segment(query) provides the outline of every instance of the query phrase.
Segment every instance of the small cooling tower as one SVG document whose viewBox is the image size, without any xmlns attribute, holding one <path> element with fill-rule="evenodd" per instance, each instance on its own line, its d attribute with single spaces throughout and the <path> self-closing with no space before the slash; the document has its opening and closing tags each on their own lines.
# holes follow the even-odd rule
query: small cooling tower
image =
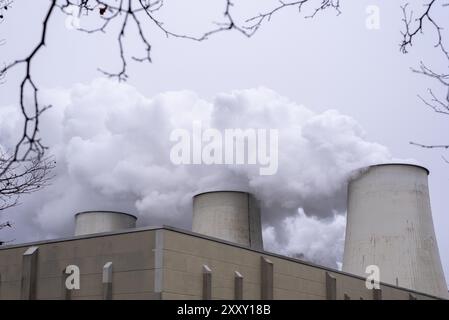
<svg viewBox="0 0 449 320">
<path fill-rule="evenodd" d="M 75 214 L 75 236 L 97 233 L 108 232 L 132 228 L 136 228 L 136 222 L 137 218 L 130 214 L 120 212 L 108 211 L 86 211 Z"/>
<path fill-rule="evenodd" d="M 259 204 L 253 195 L 245 192 L 233 191 L 215 191 L 198 194 L 193 199 L 193 215 L 192 230 L 195 232 L 218 238 L 256 249 L 263 250 L 261 226 L 260 211 Z"/>
<path fill-rule="evenodd" d="M 449 297 L 438 250 L 432 219 L 428 187 L 428 176 L 429 172 L 426 168 L 414 165 L 404 164 L 383 164 L 368 167 L 362 170 L 348 185 L 348 199 L 346 237 L 343 264 L 343 271 L 366 277 L 366 266 L 375 265 L 380 268 L 380 281 L 441 297 Z"/>
</svg>

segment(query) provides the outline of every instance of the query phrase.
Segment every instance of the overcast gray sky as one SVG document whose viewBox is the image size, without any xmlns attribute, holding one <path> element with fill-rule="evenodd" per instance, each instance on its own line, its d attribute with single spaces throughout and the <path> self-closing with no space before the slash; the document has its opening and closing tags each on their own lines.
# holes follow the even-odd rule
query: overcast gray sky
<svg viewBox="0 0 449 320">
<path fill-rule="evenodd" d="M 449 178 L 449 167 L 441 158 L 442 150 L 424 150 L 410 145 L 409 141 L 440 144 L 448 142 L 448 119 L 432 112 L 417 98 L 417 94 L 426 94 L 426 87 L 433 86 L 438 93 L 438 84 L 411 72 L 410 67 L 417 66 L 420 60 L 431 63 L 435 69 L 448 70 L 439 52 L 432 47 L 436 37 L 430 31 L 421 36 L 409 54 L 403 55 L 399 50 L 402 29 L 400 1 L 341 1 L 342 13 L 338 18 L 332 10 L 318 15 L 313 19 L 304 19 L 294 10 L 279 12 L 250 39 L 235 32 L 224 32 L 200 43 L 182 39 L 167 38 L 153 27 L 148 29 L 152 45 L 153 64 L 132 62 L 129 66 L 129 84 L 146 97 L 151 97 L 167 91 L 189 90 L 205 101 L 212 101 L 219 93 L 252 88 L 267 87 L 281 96 L 318 114 L 332 108 L 356 120 L 366 133 L 366 140 L 385 146 L 394 158 L 414 159 L 431 170 L 429 180 L 434 223 L 446 279 L 449 279 L 449 217 L 447 213 Z M 102 75 L 97 71 L 98 67 L 113 71 L 120 67 L 116 41 L 112 37 L 113 27 L 108 34 L 88 35 L 65 28 L 65 17 L 57 11 L 50 23 L 47 46 L 38 56 L 33 66 L 36 80 L 42 88 L 57 91 L 71 90 L 76 83 L 90 83 Z M 7 41 L 0 49 L 0 61 L 7 62 L 24 56 L 38 40 L 43 16 L 49 1 L 15 0 L 5 20 L 0 26 L 0 37 Z M 189 1 L 188 5 L 179 0 L 168 2 L 166 9 L 161 14 L 173 30 L 194 34 L 209 27 L 211 21 L 218 20 L 223 9 L 220 0 L 203 7 L 207 1 Z M 35 217 L 33 200 L 23 199 L 22 209 L 11 210 L 8 214 L 16 223 L 14 238 L 19 242 L 50 235 L 62 235 L 68 231 L 55 232 L 29 231 Z M 0 86 L 0 107 L 17 105 L 20 68 L 8 73 L 6 83 Z M 380 8 L 380 27 L 377 31 L 366 28 L 367 9 L 370 4 Z M 135 28 L 131 27 L 126 35 L 126 47 L 130 54 L 140 55 L 143 49 L 135 34 Z M 260 12 L 259 1 L 250 1 L 241 11 L 247 14 Z M 449 21 L 449 8 L 436 15 L 443 21 Z M 272 1 L 262 1 L 266 8 L 277 3 Z M 57 114 L 57 109 L 47 112 Z"/>
</svg>

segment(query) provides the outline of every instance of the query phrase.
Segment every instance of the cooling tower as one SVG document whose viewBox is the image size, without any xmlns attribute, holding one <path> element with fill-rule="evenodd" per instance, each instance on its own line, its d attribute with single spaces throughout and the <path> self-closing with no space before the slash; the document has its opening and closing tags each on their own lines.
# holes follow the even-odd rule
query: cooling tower
<svg viewBox="0 0 449 320">
<path fill-rule="evenodd" d="M 371 166 L 362 170 L 359 175 L 350 181 L 348 187 L 348 202 L 346 235 L 343 265 L 343 271 L 366 277 L 366 267 L 370 265 L 378 265 L 380 272 L 380 281 L 441 297 L 447 298 L 448 294 L 436 240 L 432 219 L 428 186 L 428 176 L 429 172 L 426 168 L 414 165 L 404 164 L 384 164 Z"/>
<path fill-rule="evenodd" d="M 193 215 L 192 230 L 195 232 L 218 238 L 256 249 L 261 250 L 263 249 L 259 203 L 254 196 L 246 192 L 232 191 L 215 191 L 198 194 L 193 199 Z"/>
<path fill-rule="evenodd" d="M 114 231 L 125 229 L 134 228 L 136 227 L 136 222 L 137 218 L 130 214 L 120 212 L 108 211 L 86 211 L 75 214 L 75 235 L 82 235 Z"/>
</svg>

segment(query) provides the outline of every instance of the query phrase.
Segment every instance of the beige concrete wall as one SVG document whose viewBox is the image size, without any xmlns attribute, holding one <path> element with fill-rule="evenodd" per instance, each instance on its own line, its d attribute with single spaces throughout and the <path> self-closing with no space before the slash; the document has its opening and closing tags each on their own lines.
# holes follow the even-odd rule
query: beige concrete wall
<svg viewBox="0 0 449 320">
<path fill-rule="evenodd" d="M 63 241 L 32 244 L 38 247 L 36 269 L 36 299 L 65 299 L 63 270 L 69 265 L 74 264 L 80 268 L 81 280 L 81 289 L 72 291 L 70 299 L 103 299 L 102 273 L 104 264 L 111 261 L 113 265 L 112 280 L 112 299 L 203 299 L 203 265 L 207 265 L 212 271 L 212 299 L 234 299 L 234 271 L 243 275 L 243 299 L 260 299 L 262 282 L 262 257 L 269 259 L 273 266 L 273 299 L 326 299 L 326 271 L 336 279 L 336 299 L 344 299 L 345 293 L 352 299 L 373 299 L 373 291 L 366 289 L 364 279 L 315 266 L 302 262 L 267 253 L 247 249 L 227 243 L 177 230 L 167 228 L 158 230 L 150 229 L 141 231 L 75 238 Z M 31 245 L 0 249 L 0 299 L 21 299 L 21 285 L 23 254 Z M 382 285 L 382 299 L 409 299 L 409 291 L 392 286 Z M 429 296 L 413 293 L 417 299 L 429 299 Z"/>
<path fill-rule="evenodd" d="M 19 248 L 15 249 L 4 250 L 0 251 L 0 274 L 1 278 L 0 285 L 0 299 L 16 299 L 20 298 L 21 280 L 22 256 L 26 249 L 27 248 Z"/>
<path fill-rule="evenodd" d="M 118 234 L 52 243 L 38 244 L 36 299 L 64 299 L 64 286 L 65 276 L 62 271 L 69 265 L 77 265 L 80 269 L 80 289 L 71 291 L 71 299 L 102 299 L 102 275 L 104 263 L 111 261 L 113 265 L 113 299 L 146 298 L 154 297 L 154 257 L 155 231 Z M 0 250 L 0 299 L 20 299 L 22 260 L 22 255 L 28 247 L 23 247 Z"/>
<path fill-rule="evenodd" d="M 212 271 L 212 299 L 234 299 L 234 271 L 240 272 L 243 276 L 243 299 L 261 299 L 261 256 L 267 257 L 273 264 L 273 299 L 326 299 L 326 271 L 336 278 L 337 288 L 336 299 L 344 299 L 345 293 L 352 299 L 357 299 L 373 300 L 373 291 L 366 289 L 364 279 L 325 269 L 272 255 L 245 249 L 220 242 L 213 241 L 174 231 L 164 230 L 163 268 L 163 286 L 162 299 L 202 299 L 202 266 L 207 265 Z M 381 285 L 383 299 L 409 299 L 409 294 L 407 290 L 389 286 Z M 424 295 L 414 294 L 417 299 L 430 298 Z"/>
</svg>

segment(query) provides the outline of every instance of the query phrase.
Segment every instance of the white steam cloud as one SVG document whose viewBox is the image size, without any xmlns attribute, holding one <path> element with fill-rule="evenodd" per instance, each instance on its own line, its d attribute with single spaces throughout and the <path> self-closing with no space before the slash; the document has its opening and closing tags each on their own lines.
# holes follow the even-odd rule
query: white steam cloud
<svg viewBox="0 0 449 320">
<path fill-rule="evenodd" d="M 140 225 L 167 224 L 190 228 L 192 194 L 209 189 L 234 188 L 247 190 L 255 194 L 262 202 L 265 245 L 268 249 L 318 262 L 335 267 L 341 256 L 345 219 L 345 181 L 352 170 L 368 165 L 392 160 L 386 147 L 365 140 L 362 128 L 351 118 L 333 110 L 318 114 L 285 98 L 266 88 L 243 90 L 217 95 L 213 101 L 204 100 L 194 93 L 186 91 L 162 93 L 150 98 L 143 95 L 131 86 L 97 78 L 93 83 L 77 85 L 68 90 L 57 89 L 45 91 L 45 101 L 55 106 L 45 114 L 42 125 L 42 136 L 57 160 L 56 177 L 47 189 L 23 198 L 22 205 L 7 212 L 8 218 L 16 222 L 15 237 L 21 241 L 67 235 L 73 231 L 73 214 L 79 211 L 96 209 L 125 211 L 138 215 Z M 201 121 L 203 126 L 224 130 L 230 128 L 277 129 L 279 133 L 279 165 L 277 174 L 270 176 L 259 176 L 259 167 L 252 165 L 173 165 L 170 161 L 170 148 L 174 145 L 169 140 L 171 130 L 179 129 L 191 130 L 193 121 Z M 6 147 L 14 142 L 20 122 L 15 106 L 0 107 L 0 144 Z"/>
</svg>

